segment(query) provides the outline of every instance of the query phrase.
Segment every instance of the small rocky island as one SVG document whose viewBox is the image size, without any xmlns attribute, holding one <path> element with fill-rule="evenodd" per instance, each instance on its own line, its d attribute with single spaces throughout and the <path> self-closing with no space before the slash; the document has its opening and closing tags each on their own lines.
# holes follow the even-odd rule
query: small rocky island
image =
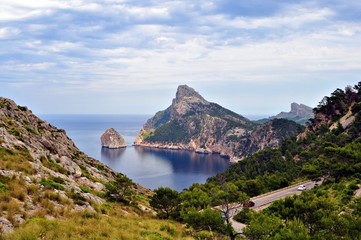
<svg viewBox="0 0 361 240">
<path fill-rule="evenodd" d="M 101 141 L 102 147 L 112 149 L 124 148 L 126 147 L 126 143 L 124 139 L 119 132 L 118 132 L 113 128 L 109 128 L 111 129 L 107 129 L 103 135 L 101 137 Z"/>
</svg>

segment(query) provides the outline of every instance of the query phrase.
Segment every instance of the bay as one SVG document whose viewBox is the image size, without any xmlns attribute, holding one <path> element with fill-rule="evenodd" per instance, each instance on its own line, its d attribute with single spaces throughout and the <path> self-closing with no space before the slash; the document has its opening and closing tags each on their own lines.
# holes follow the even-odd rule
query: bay
<svg viewBox="0 0 361 240">
<path fill-rule="evenodd" d="M 77 147 L 91 157 L 97 159 L 116 171 L 124 174 L 129 178 L 147 188 L 155 189 L 161 186 L 170 187 L 178 191 L 188 187 L 194 183 L 204 183 L 206 179 L 217 174 L 227 169 L 229 165 L 229 161 L 217 155 L 203 155 L 187 151 L 154 149 L 131 146 L 143 125 L 150 116 L 146 115 L 40 115 L 40 117 L 52 125 L 58 128 L 64 129 L 68 135 L 75 143 Z M 127 143 L 127 148 L 119 149 L 109 149 L 101 147 L 100 137 L 106 130 L 112 127 L 121 133 Z"/>
</svg>

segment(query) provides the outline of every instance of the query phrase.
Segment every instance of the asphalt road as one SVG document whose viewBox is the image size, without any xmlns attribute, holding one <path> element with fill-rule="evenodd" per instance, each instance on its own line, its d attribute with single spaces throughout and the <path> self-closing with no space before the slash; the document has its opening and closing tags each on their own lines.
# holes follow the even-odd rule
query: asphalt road
<svg viewBox="0 0 361 240">
<path fill-rule="evenodd" d="M 294 185 L 281 189 L 262 195 L 251 198 L 251 199 L 255 204 L 255 206 L 251 208 L 255 210 L 256 210 L 264 207 L 271 204 L 272 203 L 277 200 L 286 198 L 287 196 L 291 196 L 295 194 L 299 195 L 300 193 L 301 195 L 302 191 L 297 190 L 298 186 L 302 184 L 306 186 L 306 190 L 311 189 L 315 187 L 316 182 L 312 181 L 308 181 L 303 183 L 295 185 Z"/>
<path fill-rule="evenodd" d="M 306 191 L 315 187 L 317 182 L 318 185 L 322 184 L 322 180 L 318 182 L 310 181 L 305 182 L 294 185 L 281 189 L 268 193 L 251 198 L 250 200 L 254 202 L 255 206 L 251 208 L 257 211 L 257 210 L 261 210 L 267 207 L 272 203 L 277 200 L 286 198 L 287 196 L 291 196 L 295 194 L 299 195 L 303 192 L 298 190 L 297 191 L 298 186 L 302 184 L 306 186 Z M 243 228 L 247 225 L 234 221 L 232 218 L 231 221 L 233 227 L 237 232 L 242 233 Z M 235 208 L 231 215 L 234 215 L 242 209 L 242 207 L 236 209 Z"/>
</svg>

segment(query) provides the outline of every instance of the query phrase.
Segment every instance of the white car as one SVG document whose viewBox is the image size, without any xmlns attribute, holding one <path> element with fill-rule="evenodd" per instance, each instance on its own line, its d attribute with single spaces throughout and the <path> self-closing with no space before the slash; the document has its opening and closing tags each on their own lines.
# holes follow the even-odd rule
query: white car
<svg viewBox="0 0 361 240">
<path fill-rule="evenodd" d="M 307 189 L 305 185 L 300 185 L 297 189 L 298 191 L 302 191 Z"/>
</svg>

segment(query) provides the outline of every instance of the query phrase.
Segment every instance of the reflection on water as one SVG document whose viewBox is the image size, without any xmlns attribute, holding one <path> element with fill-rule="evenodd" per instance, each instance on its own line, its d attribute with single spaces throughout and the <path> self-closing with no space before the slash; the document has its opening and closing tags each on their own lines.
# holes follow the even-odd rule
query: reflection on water
<svg viewBox="0 0 361 240">
<path fill-rule="evenodd" d="M 170 187 L 179 191 L 190 186 L 194 183 L 204 183 L 206 179 L 214 175 L 227 169 L 229 165 L 229 160 L 221 158 L 219 155 L 202 155 L 192 152 L 177 150 L 171 150 L 153 149 L 129 146 L 122 149 L 114 149 L 100 148 L 101 144 L 100 137 L 106 129 L 113 127 L 122 134 L 127 143 L 132 143 L 136 137 L 139 130 L 145 122 L 150 116 L 126 115 L 48 115 L 44 118 L 54 126 L 65 129 L 67 133 L 80 149 L 92 157 L 99 160 L 116 171 L 124 174 L 136 182 L 151 189 L 157 188 L 161 186 Z"/>
<path fill-rule="evenodd" d="M 154 156 L 159 159 L 162 159 L 172 164 L 173 171 L 176 173 L 200 173 L 212 175 L 216 174 L 222 169 L 226 169 L 229 165 L 228 161 L 218 155 L 214 154 L 199 154 L 191 151 L 175 150 L 148 148 L 136 146 L 135 150 L 141 159 L 142 158 L 146 159 L 149 157 Z"/>
<path fill-rule="evenodd" d="M 229 165 L 229 161 L 217 155 L 203 155 L 188 151 L 176 150 L 155 149 L 149 148 L 129 146 L 121 151 L 116 151 L 108 149 L 102 149 L 101 161 L 116 171 L 123 173 L 136 182 L 151 189 L 157 188 L 161 186 L 170 187 L 178 191 L 180 191 L 190 186 L 194 183 L 204 183 L 206 179 L 218 173 L 227 169 Z"/>
<path fill-rule="evenodd" d="M 102 147 L 101 150 L 101 154 L 102 158 L 104 158 L 111 161 L 120 158 L 124 153 L 126 149 L 124 148 L 113 149 Z"/>
</svg>

